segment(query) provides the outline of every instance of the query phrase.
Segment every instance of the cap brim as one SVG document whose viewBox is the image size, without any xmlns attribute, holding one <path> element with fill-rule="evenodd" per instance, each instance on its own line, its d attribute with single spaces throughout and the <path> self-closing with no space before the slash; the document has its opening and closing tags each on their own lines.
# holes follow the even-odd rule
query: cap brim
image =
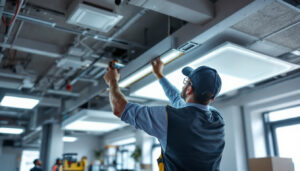
<svg viewBox="0 0 300 171">
<path fill-rule="evenodd" d="M 186 76 L 189 76 L 190 74 L 193 70 L 194 69 L 190 67 L 186 67 L 182 69 L 182 74 Z"/>
</svg>

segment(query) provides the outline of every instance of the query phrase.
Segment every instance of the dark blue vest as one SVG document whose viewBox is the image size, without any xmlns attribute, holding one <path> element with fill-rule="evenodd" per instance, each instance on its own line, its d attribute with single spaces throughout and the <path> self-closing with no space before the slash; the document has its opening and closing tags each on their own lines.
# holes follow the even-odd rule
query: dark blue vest
<svg viewBox="0 0 300 171">
<path fill-rule="evenodd" d="M 167 142 L 166 151 L 162 154 L 165 167 L 165 171 L 218 171 L 225 143 L 224 138 L 224 121 L 218 111 L 212 109 L 210 112 L 202 110 L 196 107 L 190 106 L 178 109 L 168 106 L 167 105 L 168 125 Z"/>
</svg>

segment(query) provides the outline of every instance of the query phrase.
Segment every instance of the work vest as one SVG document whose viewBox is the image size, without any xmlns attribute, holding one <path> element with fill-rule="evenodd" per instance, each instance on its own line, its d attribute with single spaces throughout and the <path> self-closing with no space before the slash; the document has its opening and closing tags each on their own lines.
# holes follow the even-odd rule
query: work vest
<svg viewBox="0 0 300 171">
<path fill-rule="evenodd" d="M 205 111 L 193 106 L 189 106 L 178 109 L 168 106 L 167 107 L 168 126 L 167 137 L 167 143 L 165 151 L 162 153 L 161 157 L 158 161 L 160 170 L 169 171 L 219 171 L 219 167 L 225 143 L 224 138 L 224 122 L 222 116 L 215 110 Z"/>
</svg>

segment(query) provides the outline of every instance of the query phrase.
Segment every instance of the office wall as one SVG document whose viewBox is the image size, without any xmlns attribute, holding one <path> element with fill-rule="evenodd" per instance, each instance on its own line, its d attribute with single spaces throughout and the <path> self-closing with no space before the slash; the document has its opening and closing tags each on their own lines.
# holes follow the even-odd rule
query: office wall
<svg viewBox="0 0 300 171">
<path fill-rule="evenodd" d="M 18 148 L 9 147 L 5 147 L 3 148 L 2 149 L 2 153 L 0 155 L 0 170 L 7 171 L 19 171 L 19 167 L 20 163 L 19 158 L 20 160 L 21 156 L 22 149 Z"/>
<path fill-rule="evenodd" d="M 299 104 L 300 104 L 300 78 L 295 77 L 281 81 L 275 82 L 271 84 L 258 87 L 252 90 L 245 91 L 233 97 L 217 101 L 214 105 L 223 115 L 226 123 L 225 130 L 226 135 L 225 137 L 226 143 L 222 161 L 221 164 L 221 170 L 230 170 L 243 171 L 248 169 L 247 159 L 255 157 L 267 157 L 267 152 L 264 131 L 263 119 L 262 115 L 265 112 Z"/>
<path fill-rule="evenodd" d="M 73 135 L 78 138 L 77 141 L 70 143 L 72 142 L 64 142 L 64 146 L 63 151 L 65 153 L 78 153 L 78 160 L 82 159 L 80 158 L 84 156 L 85 156 L 89 159 L 88 160 L 89 163 L 95 160 L 94 154 L 94 150 L 99 150 L 102 145 L 101 138 L 100 140 L 99 136 L 91 135 Z"/>
</svg>

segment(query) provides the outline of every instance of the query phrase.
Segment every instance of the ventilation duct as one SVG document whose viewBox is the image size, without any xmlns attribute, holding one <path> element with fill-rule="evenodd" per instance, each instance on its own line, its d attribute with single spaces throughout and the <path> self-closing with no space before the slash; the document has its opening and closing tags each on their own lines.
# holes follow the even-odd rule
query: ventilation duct
<svg viewBox="0 0 300 171">
<path fill-rule="evenodd" d="M 130 4 L 145 8 L 170 16 L 192 23 L 199 24 L 206 22 L 211 19 L 212 19 L 213 15 L 213 4 L 208 0 L 154 0 L 130 0 L 129 2 Z"/>
</svg>

